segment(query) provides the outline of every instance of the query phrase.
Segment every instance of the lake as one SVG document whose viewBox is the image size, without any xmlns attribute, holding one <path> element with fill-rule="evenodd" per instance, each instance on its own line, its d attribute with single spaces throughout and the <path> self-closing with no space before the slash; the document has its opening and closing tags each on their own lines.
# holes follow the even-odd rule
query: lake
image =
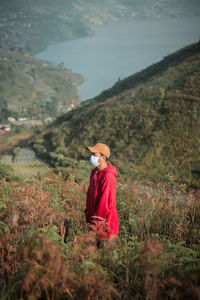
<svg viewBox="0 0 200 300">
<path fill-rule="evenodd" d="M 92 36 L 64 42 L 49 46 L 47 49 L 34 56 L 49 61 L 59 64 L 63 62 L 66 68 L 71 70 L 76 73 L 82 74 L 87 81 L 77 86 L 82 99 L 85 100 L 96 96 L 106 89 L 110 88 L 119 78 L 122 79 L 139 71 L 162 59 L 165 56 L 191 43 L 196 42 L 200 39 L 200 17 L 194 17 L 192 18 L 186 18 L 142 21 L 124 22 L 102 26 L 97 29 L 95 36 Z"/>
</svg>

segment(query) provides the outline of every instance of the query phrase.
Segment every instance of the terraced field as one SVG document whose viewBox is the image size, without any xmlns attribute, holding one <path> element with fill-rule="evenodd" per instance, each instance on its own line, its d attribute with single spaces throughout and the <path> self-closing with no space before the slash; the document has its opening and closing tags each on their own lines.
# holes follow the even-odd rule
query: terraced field
<svg viewBox="0 0 200 300">
<path fill-rule="evenodd" d="M 13 163 L 12 165 L 14 169 L 16 175 L 24 177 L 26 177 L 39 176 L 37 175 L 43 176 L 49 173 L 51 170 L 45 163 L 39 160 L 33 160 L 35 161 L 17 162 Z"/>
<path fill-rule="evenodd" d="M 30 148 L 21 148 L 17 154 L 15 159 L 10 155 L 4 155 L 1 159 L 2 164 L 7 164 L 12 166 L 16 175 L 21 176 L 25 178 L 27 177 L 44 176 L 50 172 L 51 168 L 37 157 L 34 151 Z"/>
</svg>

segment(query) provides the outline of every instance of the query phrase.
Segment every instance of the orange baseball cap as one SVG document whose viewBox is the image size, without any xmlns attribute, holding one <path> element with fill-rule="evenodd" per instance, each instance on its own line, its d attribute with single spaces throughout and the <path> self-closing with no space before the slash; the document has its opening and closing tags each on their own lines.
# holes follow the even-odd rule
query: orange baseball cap
<svg viewBox="0 0 200 300">
<path fill-rule="evenodd" d="M 100 153 L 104 155 L 108 158 L 110 157 L 110 151 L 109 147 L 105 144 L 101 143 L 97 143 L 95 146 L 91 147 L 87 147 L 88 150 L 93 153 Z"/>
</svg>

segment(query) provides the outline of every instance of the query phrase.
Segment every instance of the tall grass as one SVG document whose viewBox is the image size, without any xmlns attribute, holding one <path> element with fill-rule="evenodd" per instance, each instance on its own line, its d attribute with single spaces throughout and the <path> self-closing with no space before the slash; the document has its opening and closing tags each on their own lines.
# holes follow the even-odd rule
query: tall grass
<svg viewBox="0 0 200 300">
<path fill-rule="evenodd" d="M 187 192 L 181 187 L 173 183 L 156 185 L 150 182 L 141 182 L 131 181 L 124 183 L 118 183 L 117 198 L 117 206 L 120 223 L 120 233 L 115 243 L 101 243 L 101 247 L 97 247 L 96 235 L 85 223 L 84 214 L 87 185 L 75 183 L 72 179 L 65 180 L 53 174 L 24 182 L 11 182 L 1 181 L 0 186 L 0 257 L 1 261 L 0 268 L 0 299 L 200 299 L 200 293 L 199 283 L 200 277 L 200 204 L 198 191 Z"/>
</svg>

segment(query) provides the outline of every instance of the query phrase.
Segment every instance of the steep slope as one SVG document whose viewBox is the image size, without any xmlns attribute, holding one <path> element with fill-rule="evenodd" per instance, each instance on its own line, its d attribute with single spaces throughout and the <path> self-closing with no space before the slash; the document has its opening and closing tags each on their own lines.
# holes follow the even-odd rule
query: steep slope
<svg viewBox="0 0 200 300">
<path fill-rule="evenodd" d="M 0 54 L 1 58 L 0 63 L 0 113 L 0 120 L 6 116 L 8 110 L 12 114 L 18 114 L 27 115 L 30 117 L 40 117 L 46 114 L 55 114 L 59 109 L 63 112 L 64 107 L 71 103 L 77 104 L 80 103 L 80 97 L 74 85 L 83 81 L 83 77 L 81 75 L 75 74 L 65 68 L 61 65 L 59 66 L 48 62 L 33 58 L 27 55 L 25 56 L 18 52 L 4 50 L 0 48 Z"/>
<path fill-rule="evenodd" d="M 83 103 L 74 111 L 61 116 L 41 137 L 34 145 L 39 154 L 48 159 L 55 165 L 63 165 L 67 163 L 66 157 L 77 159 L 87 158 L 88 154 L 83 146 L 92 145 L 98 141 L 102 141 L 110 145 L 112 152 L 112 159 L 121 172 L 128 173 L 133 176 L 142 174 L 159 178 L 167 177 L 169 179 L 175 178 L 182 181 L 193 184 L 198 184 L 200 177 L 200 72 L 200 44 L 198 43 L 184 48 L 177 52 L 165 58 L 160 62 L 118 83 L 112 88 L 96 98 Z"/>
</svg>

